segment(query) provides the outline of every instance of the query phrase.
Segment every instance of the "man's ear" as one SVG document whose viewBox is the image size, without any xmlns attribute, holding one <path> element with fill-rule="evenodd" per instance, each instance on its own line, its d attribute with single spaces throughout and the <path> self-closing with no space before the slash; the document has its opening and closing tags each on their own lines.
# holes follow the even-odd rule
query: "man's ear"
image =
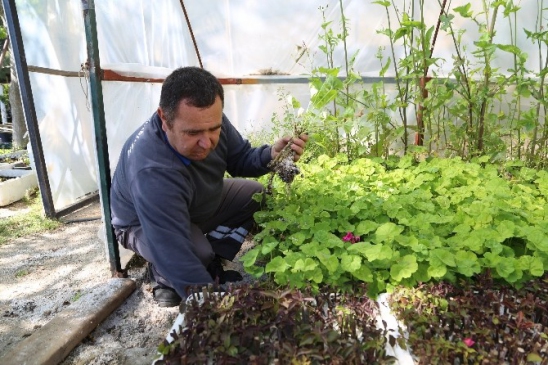
<svg viewBox="0 0 548 365">
<path fill-rule="evenodd" d="M 166 121 L 165 116 L 161 107 L 158 107 L 157 112 L 159 117 L 160 117 L 162 124 L 162 130 L 166 133 L 169 128 L 169 126 Z"/>
</svg>

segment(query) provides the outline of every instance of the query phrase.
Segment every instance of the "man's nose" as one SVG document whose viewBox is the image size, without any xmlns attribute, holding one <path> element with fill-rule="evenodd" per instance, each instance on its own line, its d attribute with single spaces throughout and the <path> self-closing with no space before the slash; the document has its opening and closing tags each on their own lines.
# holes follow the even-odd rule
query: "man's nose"
<svg viewBox="0 0 548 365">
<path fill-rule="evenodd" d="M 201 148 L 208 149 L 210 148 L 212 144 L 210 139 L 209 136 L 205 136 L 201 138 L 200 139 L 198 143 L 198 144 Z"/>
</svg>

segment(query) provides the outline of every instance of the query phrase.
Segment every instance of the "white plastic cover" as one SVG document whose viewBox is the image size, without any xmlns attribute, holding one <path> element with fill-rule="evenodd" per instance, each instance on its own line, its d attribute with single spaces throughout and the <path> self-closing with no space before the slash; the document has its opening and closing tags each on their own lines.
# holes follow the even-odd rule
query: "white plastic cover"
<svg viewBox="0 0 548 365">
<path fill-rule="evenodd" d="M 326 57 L 320 50 L 323 18 L 320 6 L 334 33 L 341 33 L 341 9 L 338 1 L 244 0 L 220 0 L 214 1 L 184 0 L 204 67 L 219 77 L 254 77 L 263 70 L 272 70 L 290 77 L 305 79 L 312 67 L 326 65 Z M 179 0 L 94 0 L 85 3 L 94 3 L 97 20 L 101 66 L 127 76 L 162 78 L 179 66 L 200 65 Z M 63 208 L 98 188 L 92 116 L 87 106 L 86 78 L 53 76 L 31 71 L 31 81 L 47 168 L 56 210 Z M 28 65 L 67 71 L 79 71 L 87 58 L 86 43 L 81 0 L 16 0 Z M 111 169 L 113 173 L 121 146 L 129 134 L 153 113 L 158 105 L 160 83 L 102 81 Z M 307 83 L 262 83 L 260 79 L 256 85 L 227 85 L 225 113 L 243 134 L 269 128 L 273 113 L 282 113 L 284 103 L 278 100 L 280 88 L 298 97 L 306 108 L 309 93 Z M 364 76 L 378 77 L 381 65 L 375 56 L 381 46 L 385 57 L 390 56 L 388 38 L 376 32 L 389 26 L 385 7 L 360 0 L 342 0 L 349 33 L 347 41 L 349 55 L 357 54 L 354 68 Z M 526 38 L 522 28 L 533 30 L 537 27 L 538 3 L 533 1 L 522 1 L 517 20 L 517 43 L 529 56 L 527 67 L 538 70 L 538 48 Z M 433 55 L 447 60 L 436 71 L 446 76 L 452 67 L 453 41 L 441 31 Z M 456 16 L 454 25 L 459 29 L 466 29 L 462 42 L 472 48 L 472 41 L 479 39 L 475 23 Z M 508 43 L 511 35 L 508 20 L 499 14 L 496 24 L 495 42 Z M 429 8 L 424 15 L 427 26 L 435 26 L 440 10 L 439 2 L 428 2 Z M 470 2 L 475 13 L 481 10 L 481 1 L 452 0 L 451 9 Z M 512 66 L 513 57 L 497 57 L 498 66 L 504 71 Z M 344 49 L 339 45 L 334 52 L 334 64 L 344 65 Z M 392 25 L 397 24 L 394 10 L 389 7 Z M 310 50 L 310 56 L 298 57 L 304 49 Z M 395 0 L 399 9 L 409 1 Z M 395 51 L 396 59 L 404 54 L 400 47 Z M 390 70 L 386 76 L 394 76 Z M 417 7 L 416 18 L 420 16 Z"/>
</svg>

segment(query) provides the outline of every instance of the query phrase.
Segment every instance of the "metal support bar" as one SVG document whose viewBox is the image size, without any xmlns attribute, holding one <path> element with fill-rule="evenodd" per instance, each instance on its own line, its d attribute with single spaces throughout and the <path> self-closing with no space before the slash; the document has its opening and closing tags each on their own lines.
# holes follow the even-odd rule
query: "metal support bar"
<svg viewBox="0 0 548 365">
<path fill-rule="evenodd" d="M 100 200 L 100 195 L 96 192 L 94 193 L 89 195 L 64 208 L 62 210 L 58 210 L 56 213 L 56 217 L 59 219 L 80 209 L 95 202 Z"/>
<path fill-rule="evenodd" d="M 38 181 L 43 205 L 46 217 L 55 218 L 55 210 L 44 156 L 36 113 L 33 95 L 30 82 L 20 25 L 15 4 L 15 0 L 2 0 L 8 27 L 9 35 L 12 45 L 13 54 L 12 55 L 15 61 L 17 75 L 19 83 L 22 104 L 36 168 L 37 177 Z"/>
<path fill-rule="evenodd" d="M 54 69 L 36 66 L 28 65 L 28 71 L 31 72 L 39 73 L 44 74 L 61 76 L 70 77 L 82 77 L 82 72 L 58 70 Z"/>
<path fill-rule="evenodd" d="M 100 183 L 99 190 L 104 220 L 103 222 L 105 230 L 108 249 L 110 268 L 114 276 L 123 276 L 123 272 L 121 268 L 119 250 L 111 223 L 110 202 L 110 196 L 111 178 L 105 118 L 103 97 L 101 79 L 101 71 L 99 54 L 95 8 L 93 0 L 82 0 L 82 4 L 88 57 L 90 89 L 91 104 L 94 124 Z"/>
<path fill-rule="evenodd" d="M 187 24 L 194 46 L 197 57 L 201 68 L 203 68 L 203 65 L 198 46 L 193 31 L 187 11 L 183 0 L 180 0 L 180 2 Z"/>
<path fill-rule="evenodd" d="M 276 75 L 271 75 L 267 76 L 261 75 L 252 75 L 247 77 L 226 77 L 218 78 L 219 82 L 224 85 L 241 85 L 248 84 L 255 85 L 278 84 L 308 84 L 310 81 L 310 77 L 304 76 Z M 101 80 L 106 81 L 135 82 L 136 83 L 163 83 L 165 79 L 163 78 L 153 78 L 137 76 L 125 76 L 116 71 L 107 69 L 101 69 L 102 73 Z M 386 84 L 395 84 L 397 80 L 393 77 L 376 77 L 362 76 L 362 82 L 367 83 L 372 83 L 383 82 Z M 32 71 L 47 73 L 52 73 L 52 71 L 45 71 L 45 69 L 40 70 L 33 66 L 29 66 L 29 70 Z M 347 78 L 343 76 L 338 77 L 342 82 Z M 323 77 L 316 77 L 323 82 L 327 78 Z"/>
</svg>

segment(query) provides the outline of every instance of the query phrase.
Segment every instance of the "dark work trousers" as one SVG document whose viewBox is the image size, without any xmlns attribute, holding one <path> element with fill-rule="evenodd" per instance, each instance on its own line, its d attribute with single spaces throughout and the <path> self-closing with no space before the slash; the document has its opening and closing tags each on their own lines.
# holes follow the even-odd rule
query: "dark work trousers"
<svg viewBox="0 0 548 365">
<path fill-rule="evenodd" d="M 216 254 L 232 261 L 242 246 L 243 240 L 230 239 L 230 235 L 236 236 L 240 233 L 249 231 L 253 224 L 253 214 L 260 209 L 260 203 L 252 199 L 253 195 L 262 192 L 264 188 L 261 184 L 253 180 L 237 179 L 225 179 L 220 204 L 216 211 L 207 221 L 197 224 L 191 223 L 192 237 L 195 252 L 206 268 L 214 258 Z M 170 286 L 169 281 L 159 275 L 148 255 L 143 255 L 151 246 L 146 241 L 146 237 L 141 226 L 131 226 L 124 229 L 115 229 L 116 238 L 124 247 L 135 252 L 151 263 L 152 273 L 156 282 Z M 224 237 L 219 236 L 219 231 L 226 232 Z M 211 232 L 213 236 L 206 237 L 206 233 Z"/>
</svg>

